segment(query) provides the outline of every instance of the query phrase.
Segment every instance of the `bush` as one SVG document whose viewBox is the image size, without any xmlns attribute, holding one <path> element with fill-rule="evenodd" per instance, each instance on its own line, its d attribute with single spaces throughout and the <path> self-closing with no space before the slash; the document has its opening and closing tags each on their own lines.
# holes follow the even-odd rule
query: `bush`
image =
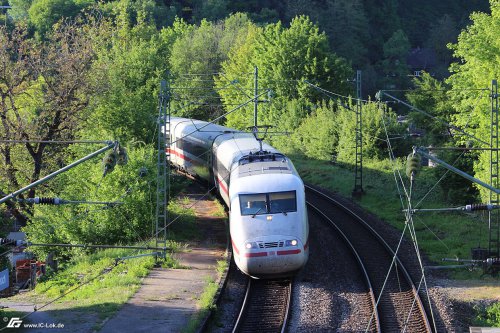
<svg viewBox="0 0 500 333">
<path fill-rule="evenodd" d="M 478 314 L 475 321 L 478 325 L 485 325 L 495 327 L 500 327 L 500 302 L 496 302 L 491 305 L 485 308 L 486 309 L 481 309 L 475 308 L 478 313 Z"/>
<path fill-rule="evenodd" d="M 102 165 L 94 159 L 86 162 L 57 177 L 57 187 L 61 192 L 50 194 L 68 200 L 76 200 L 118 202 L 124 203 L 110 206 L 102 205 L 71 205 L 49 206 L 35 206 L 33 216 L 30 223 L 24 229 L 30 241 L 36 243 L 71 243 L 104 244 L 129 243 L 150 235 L 154 221 L 156 200 L 156 155 L 154 149 L 149 146 L 137 146 L 129 148 L 129 163 L 124 166 L 116 166 L 112 172 L 103 177 Z M 68 253 L 69 249 L 58 249 L 43 248 L 34 250 L 40 254 L 44 254 L 51 250 Z M 146 175 L 138 175 L 144 167 L 147 171 Z"/>
</svg>

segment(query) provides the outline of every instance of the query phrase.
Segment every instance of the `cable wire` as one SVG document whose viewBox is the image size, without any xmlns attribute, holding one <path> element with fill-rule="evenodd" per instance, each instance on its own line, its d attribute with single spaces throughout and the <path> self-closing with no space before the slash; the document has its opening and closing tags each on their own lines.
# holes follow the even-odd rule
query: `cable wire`
<svg viewBox="0 0 500 333">
<path fill-rule="evenodd" d="M 416 111 L 442 124 L 449 128 L 461 133 L 462 134 L 483 144 L 489 147 L 491 146 L 489 143 L 473 135 L 468 133 L 454 125 L 450 124 L 450 123 L 435 116 L 434 116 L 427 112 L 417 108 L 408 103 L 405 102 L 383 91 L 383 94 L 404 105 L 408 107 L 412 110 Z"/>
<path fill-rule="evenodd" d="M 385 122 L 384 116 L 382 117 L 382 121 L 388 144 L 389 155 L 394 167 L 393 166 L 393 171 L 397 186 L 401 202 L 403 208 L 405 208 L 403 197 L 400 186 L 399 187 L 398 177 L 401 182 L 401 186 L 404 191 L 408 208 L 411 207 L 411 199 L 412 185 L 407 191 L 402 179 L 400 171 L 395 166 L 394 160 L 394 155 L 392 147 L 390 143 L 389 136 Z M 394 264 L 402 242 L 405 233 L 407 228 L 411 229 L 410 230 L 410 234 L 412 234 L 411 227 L 412 223 L 408 223 L 408 216 L 411 217 L 409 209 L 406 212 L 407 217 L 404 228 L 401 234 L 396 250 L 395 250 L 392 262 L 387 274 L 383 285 L 382 290 L 378 298 L 376 304 L 377 308 L 384 290 L 392 268 Z M 417 245 L 417 251 L 416 251 L 420 266 L 422 274 L 423 276 L 425 273 L 418 248 L 418 244 L 416 241 L 416 235 L 413 243 Z M 429 305 L 431 309 L 431 315 L 434 327 L 436 330 L 436 326 L 430 298 L 428 298 Z M 427 285 L 425 281 L 425 289 L 427 293 L 428 297 L 430 297 L 427 291 Z M 370 320 L 370 324 L 374 315 L 374 311 Z M 415 296 L 415 298 L 418 297 L 418 292 Z M 407 325 L 405 322 L 405 330 Z"/>
<path fill-rule="evenodd" d="M 420 206 L 420 205 L 427 197 L 436 187 L 445 177 L 450 171 L 449 169 L 446 169 L 446 171 L 440 178 L 431 188 L 420 200 L 414 207 L 414 209 L 415 209 Z M 463 155 L 466 152 L 462 152 L 453 163 L 452 166 L 454 166 Z"/>
</svg>

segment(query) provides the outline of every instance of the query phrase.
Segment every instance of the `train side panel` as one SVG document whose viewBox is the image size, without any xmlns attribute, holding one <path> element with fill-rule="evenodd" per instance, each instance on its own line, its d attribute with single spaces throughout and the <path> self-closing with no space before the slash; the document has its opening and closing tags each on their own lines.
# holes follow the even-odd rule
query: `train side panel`
<svg viewBox="0 0 500 333">
<path fill-rule="evenodd" d="M 182 118 L 172 117 L 171 122 L 171 139 L 172 144 L 169 150 L 171 157 L 171 162 L 182 170 L 194 176 L 197 176 L 208 181 L 212 181 L 212 156 L 211 152 L 214 139 L 221 133 L 228 129 L 218 125 L 210 124 L 200 121 Z"/>
</svg>

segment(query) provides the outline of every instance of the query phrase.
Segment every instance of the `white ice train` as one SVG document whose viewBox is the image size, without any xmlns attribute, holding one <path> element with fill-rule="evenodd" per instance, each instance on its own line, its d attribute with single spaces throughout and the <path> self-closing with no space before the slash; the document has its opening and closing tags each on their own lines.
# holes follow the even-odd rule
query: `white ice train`
<svg viewBox="0 0 500 333">
<path fill-rule="evenodd" d="M 255 278 L 269 278 L 293 275 L 306 264 L 309 252 L 309 231 L 303 183 L 292 163 L 287 157 L 274 148 L 264 143 L 261 148 L 259 141 L 250 133 L 246 133 L 198 120 L 171 117 L 171 146 L 169 150 L 173 164 L 184 171 L 213 183 L 230 210 L 230 234 L 235 262 L 244 273 Z"/>
</svg>

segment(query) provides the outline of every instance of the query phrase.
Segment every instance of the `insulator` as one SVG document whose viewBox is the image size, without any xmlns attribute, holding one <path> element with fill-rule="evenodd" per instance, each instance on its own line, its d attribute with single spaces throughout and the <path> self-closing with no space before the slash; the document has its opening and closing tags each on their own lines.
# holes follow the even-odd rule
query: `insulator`
<svg viewBox="0 0 500 333">
<path fill-rule="evenodd" d="M 32 202 L 36 204 L 49 205 L 57 205 L 62 203 L 60 198 L 55 198 L 39 197 L 35 197 Z"/>
<path fill-rule="evenodd" d="M 493 209 L 493 205 L 489 204 L 469 204 L 471 205 L 466 205 L 465 208 L 466 211 L 474 211 L 483 210 L 487 210 L 489 211 Z"/>
<path fill-rule="evenodd" d="M 128 160 L 128 155 L 125 148 L 120 146 L 119 146 L 117 155 L 116 160 L 116 164 L 119 165 L 123 165 L 127 164 Z"/>
<path fill-rule="evenodd" d="M 16 246 L 20 246 L 24 244 L 24 241 L 20 240 L 17 240 L 5 238 L 0 238 L 0 245 L 4 245 L 16 247 Z"/>
<path fill-rule="evenodd" d="M 4 238 L 0 238 L 0 245 L 9 244 L 11 244 L 15 242 L 16 241 L 14 241 L 11 239 Z"/>
<path fill-rule="evenodd" d="M 113 170 L 116 164 L 117 160 L 116 153 L 113 151 L 109 151 L 103 159 L 103 163 L 104 175 L 105 175 Z"/>
<path fill-rule="evenodd" d="M 500 263 L 500 259 L 498 258 L 488 258 L 486 261 L 487 265 L 489 266 L 494 265 L 498 265 Z"/>
<path fill-rule="evenodd" d="M 406 170 L 406 174 L 410 179 L 412 176 L 417 174 L 421 164 L 419 156 L 412 153 L 408 155 L 407 160 Z"/>
</svg>

